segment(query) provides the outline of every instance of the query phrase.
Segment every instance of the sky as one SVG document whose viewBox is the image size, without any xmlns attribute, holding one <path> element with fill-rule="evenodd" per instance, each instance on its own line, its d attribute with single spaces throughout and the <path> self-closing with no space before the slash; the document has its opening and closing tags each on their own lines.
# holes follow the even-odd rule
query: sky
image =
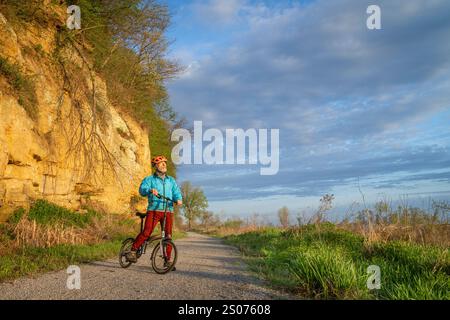
<svg viewBox="0 0 450 320">
<path fill-rule="evenodd" d="M 167 35 L 173 42 L 168 56 L 182 64 L 186 68 L 177 78 L 167 83 L 172 107 L 193 126 L 194 121 L 203 121 L 203 129 L 215 128 L 223 131 L 227 128 L 279 129 L 279 172 L 274 175 L 260 175 L 260 165 L 228 165 L 185 164 L 178 166 L 177 177 L 179 181 L 188 180 L 205 191 L 211 210 L 225 217 L 244 217 L 257 213 L 273 222 L 280 207 L 287 206 L 293 216 L 318 208 L 320 196 L 329 193 L 335 194 L 335 214 L 386 198 L 396 201 L 407 198 L 413 203 L 424 202 L 429 198 L 450 200 L 450 2 L 446 0 L 371 0 L 261 1 L 253 0 L 215 0 L 191 1 L 165 0 L 172 15 L 172 24 Z M 377 4 L 381 10 L 381 30 L 369 30 L 366 25 L 368 5 Z"/>
</svg>

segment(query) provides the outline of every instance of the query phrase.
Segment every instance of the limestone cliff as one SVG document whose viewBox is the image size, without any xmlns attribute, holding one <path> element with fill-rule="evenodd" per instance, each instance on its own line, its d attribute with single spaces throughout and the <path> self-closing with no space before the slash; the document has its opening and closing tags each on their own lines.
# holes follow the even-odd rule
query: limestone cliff
<svg viewBox="0 0 450 320">
<path fill-rule="evenodd" d="M 109 101 L 105 82 L 71 49 L 64 48 L 61 54 L 74 71 L 69 75 L 63 73 L 54 56 L 58 29 L 33 25 L 17 28 L 0 13 L 0 58 L 10 66 L 16 66 L 33 84 L 33 93 L 24 91 L 23 95 L 32 94 L 35 98 L 26 100 L 29 105 L 24 109 L 24 98 L 16 90 L 12 81 L 0 73 L 0 223 L 18 206 L 27 207 L 33 199 L 43 198 L 68 208 L 79 210 L 86 204 L 100 206 L 111 212 L 123 213 L 129 211 L 130 203 L 136 198 L 140 180 L 150 173 L 150 156 L 148 131 L 139 125 L 132 117 L 121 111 L 120 106 L 113 106 Z M 60 12 L 60 20 L 64 21 L 64 12 Z"/>
</svg>

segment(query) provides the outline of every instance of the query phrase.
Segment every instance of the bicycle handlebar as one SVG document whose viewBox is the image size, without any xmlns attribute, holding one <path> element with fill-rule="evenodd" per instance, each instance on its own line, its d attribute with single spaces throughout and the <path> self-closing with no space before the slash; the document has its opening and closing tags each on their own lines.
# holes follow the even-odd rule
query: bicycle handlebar
<svg viewBox="0 0 450 320">
<path fill-rule="evenodd" d="M 156 195 L 155 196 L 160 199 L 161 199 L 161 198 L 167 201 L 171 201 L 171 202 L 175 203 L 177 202 L 172 199 L 164 196 L 160 194 Z"/>
</svg>

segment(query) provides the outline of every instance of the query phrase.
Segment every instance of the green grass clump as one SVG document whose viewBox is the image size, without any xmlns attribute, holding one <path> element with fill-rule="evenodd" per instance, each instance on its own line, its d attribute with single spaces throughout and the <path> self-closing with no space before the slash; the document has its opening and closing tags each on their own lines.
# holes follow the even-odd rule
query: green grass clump
<svg viewBox="0 0 450 320">
<path fill-rule="evenodd" d="M 32 119 L 36 119 L 37 115 L 37 101 L 34 84 L 30 78 L 22 73 L 19 66 L 15 64 L 10 63 L 6 58 L 0 57 L 0 75 L 4 76 L 13 89 L 18 95 L 18 103 L 24 108 L 27 113 Z"/>
<path fill-rule="evenodd" d="M 277 229 L 270 229 L 225 237 L 226 241 L 238 247 L 247 256 L 251 269 L 267 280 L 276 287 L 286 289 L 301 296 L 322 299 L 450 299 L 450 262 L 448 250 L 440 247 L 426 246 L 397 241 L 382 243 L 366 244 L 362 236 L 338 228 L 331 224 L 325 224 L 318 227 L 313 225 L 284 231 Z M 371 265 L 378 265 L 381 270 L 381 290 L 368 290 L 367 285 L 368 275 L 367 268 Z"/>
<path fill-rule="evenodd" d="M 357 272 L 359 271 L 346 250 L 338 247 L 336 250 L 330 250 L 329 246 L 325 244 L 316 243 L 311 246 L 294 247 L 290 249 L 291 254 L 287 257 L 286 266 L 289 271 L 296 281 L 295 284 L 299 288 L 317 298 L 347 298 L 364 297 L 364 293 L 359 289 L 364 283 L 366 277 Z M 270 260 L 273 262 L 277 261 L 280 257 L 274 257 Z"/>
<path fill-rule="evenodd" d="M 377 243 L 372 246 L 371 250 L 367 255 L 368 260 L 373 264 L 379 265 L 381 269 L 383 279 L 382 288 L 379 293 L 379 298 L 390 299 L 450 299 L 450 258 L 448 250 L 436 247 L 415 245 L 403 242 L 393 242 L 389 243 Z"/>
<path fill-rule="evenodd" d="M 45 225 L 46 224 L 52 224 L 59 223 L 65 226 L 85 227 L 91 222 L 93 218 L 100 215 L 100 214 L 92 210 L 88 210 L 88 212 L 84 214 L 77 213 L 67 209 L 48 202 L 44 200 L 37 200 L 31 207 L 28 215 L 29 219 L 35 220 L 37 223 Z"/>
<path fill-rule="evenodd" d="M 8 219 L 8 223 L 9 223 L 12 225 L 16 225 L 21 219 L 26 212 L 25 209 L 20 207 L 19 209 L 18 207 Z"/>
</svg>

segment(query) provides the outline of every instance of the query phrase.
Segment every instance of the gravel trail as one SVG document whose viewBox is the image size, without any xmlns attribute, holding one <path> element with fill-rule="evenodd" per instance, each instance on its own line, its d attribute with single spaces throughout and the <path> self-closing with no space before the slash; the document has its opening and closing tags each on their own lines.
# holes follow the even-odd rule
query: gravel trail
<svg viewBox="0 0 450 320">
<path fill-rule="evenodd" d="M 130 299 L 134 300 L 143 299 L 179 299 L 183 300 L 200 299 L 229 299 L 238 300 L 293 299 L 292 296 L 267 288 L 262 281 L 257 279 L 247 271 L 247 267 L 242 260 L 239 252 L 236 248 L 226 245 L 219 239 L 188 232 L 188 236 L 176 241 L 178 252 L 177 270 L 165 275 L 157 275 L 151 267 L 150 259 L 151 247 L 147 249 L 146 255 L 142 256 L 137 263 L 126 269 L 121 268 L 117 258 L 80 265 L 81 271 L 81 290 L 68 290 L 66 284 L 68 276 L 65 270 L 47 273 L 31 278 L 22 278 L 9 282 L 0 283 L 0 299 L 106 299 L 110 300 L 121 299 Z"/>
</svg>

